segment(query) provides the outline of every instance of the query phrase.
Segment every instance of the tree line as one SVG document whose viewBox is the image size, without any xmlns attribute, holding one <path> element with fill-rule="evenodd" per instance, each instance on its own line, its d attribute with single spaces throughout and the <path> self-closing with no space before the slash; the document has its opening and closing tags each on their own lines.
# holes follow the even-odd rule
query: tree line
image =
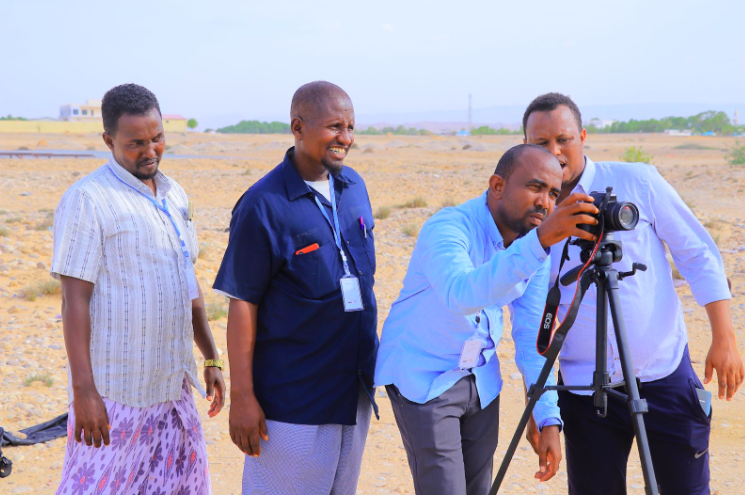
<svg viewBox="0 0 745 495">
<path fill-rule="evenodd" d="M 719 111 L 707 111 L 688 117 L 668 117 L 660 119 L 634 120 L 613 122 L 611 125 L 601 128 L 591 124 L 586 127 L 588 132 L 601 133 L 646 133 L 663 132 L 667 130 L 690 130 L 695 133 L 713 133 L 727 135 L 745 132 L 745 126 L 740 125 L 735 126 L 725 112 Z"/>
</svg>

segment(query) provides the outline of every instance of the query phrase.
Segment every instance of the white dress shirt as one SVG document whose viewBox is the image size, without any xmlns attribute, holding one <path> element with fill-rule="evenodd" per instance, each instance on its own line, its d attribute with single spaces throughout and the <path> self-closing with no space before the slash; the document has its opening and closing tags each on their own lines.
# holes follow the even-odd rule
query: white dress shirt
<svg viewBox="0 0 745 495">
<path fill-rule="evenodd" d="M 660 379 L 669 376 L 679 366 L 687 341 L 687 333 L 681 303 L 674 288 L 671 269 L 666 256 L 667 245 L 677 268 L 690 285 L 697 303 L 702 306 L 718 300 L 731 299 L 721 257 L 713 240 L 670 184 L 666 182 L 653 166 L 641 163 L 595 162 L 586 157 L 585 170 L 573 192 L 603 191 L 611 185 L 619 201 L 630 201 L 638 207 L 641 219 L 634 230 L 614 233 L 623 244 L 623 259 L 612 266 L 620 272 L 630 271 L 634 262 L 645 264 L 647 269 L 619 282 L 620 301 L 636 376 L 644 382 Z M 560 354 L 560 369 L 565 385 L 590 385 L 595 367 L 595 328 L 596 286 L 591 285 L 585 295 L 575 323 L 570 329 Z M 613 383 L 623 380 L 613 323 L 608 312 L 607 366 Z M 562 295 L 558 321 L 564 320 L 575 291 L 576 283 L 566 287 L 560 285 Z M 557 276 L 563 243 L 552 246 L 551 285 Z M 569 254 L 572 260 L 565 262 L 562 275 L 580 262 L 580 248 L 570 245 Z"/>
<path fill-rule="evenodd" d="M 202 395 L 193 354 L 192 305 L 187 286 L 187 270 L 199 254 L 194 224 L 188 219 L 188 200 L 184 191 L 176 182 L 159 172 L 155 178 L 157 194 L 118 164 L 112 157 L 109 162 L 76 183 L 64 194 L 55 213 L 54 228 L 54 250 L 51 271 L 55 279 L 62 275 L 94 283 L 94 289 L 90 303 L 91 323 L 91 362 L 96 389 L 103 397 L 133 407 L 145 407 L 180 398 L 185 373 Z M 161 204 L 164 200 L 190 254 L 191 262 L 184 255 L 179 237 L 168 215 L 154 206 L 149 197 Z M 73 402 L 72 379 L 68 372 L 68 397 Z"/>
</svg>

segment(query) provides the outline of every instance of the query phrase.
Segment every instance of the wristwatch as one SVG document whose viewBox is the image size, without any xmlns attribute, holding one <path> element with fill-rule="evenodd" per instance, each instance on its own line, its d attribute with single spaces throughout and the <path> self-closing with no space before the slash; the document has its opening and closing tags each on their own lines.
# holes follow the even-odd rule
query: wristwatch
<svg viewBox="0 0 745 495">
<path fill-rule="evenodd" d="M 214 367 L 218 368 L 221 370 L 225 369 L 224 368 L 224 363 L 222 359 L 208 359 L 204 361 L 204 366 L 207 367 Z"/>
</svg>

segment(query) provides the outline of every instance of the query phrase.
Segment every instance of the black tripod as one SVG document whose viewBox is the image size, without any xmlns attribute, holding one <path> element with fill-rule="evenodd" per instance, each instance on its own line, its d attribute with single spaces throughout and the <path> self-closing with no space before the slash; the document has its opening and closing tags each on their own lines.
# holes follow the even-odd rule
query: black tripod
<svg viewBox="0 0 745 495">
<path fill-rule="evenodd" d="M 612 232 L 606 232 L 594 252 L 595 244 L 581 240 L 576 243 L 582 247 L 581 259 L 584 263 L 593 256 L 579 280 L 579 292 L 572 303 L 564 321 L 556 330 L 550 345 L 543 355 L 546 359 L 537 382 L 531 385 L 527 393 L 528 402 L 490 491 L 488 495 L 496 495 L 504 479 L 507 470 L 537 401 L 547 391 L 585 390 L 593 392 L 594 404 L 600 416 L 606 417 L 608 396 L 628 404 L 636 437 L 645 483 L 645 494 L 658 495 L 658 489 L 653 468 L 643 416 L 648 411 L 646 400 L 640 398 L 622 315 L 619 294 L 619 281 L 636 273 L 637 269 L 644 271 L 647 267 L 634 262 L 632 271 L 619 273 L 611 265 L 622 259 L 622 243 L 614 238 Z M 581 302 L 591 282 L 597 287 L 596 314 L 596 363 L 592 386 L 545 386 L 569 330 L 574 322 Z M 624 381 L 611 385 L 607 365 L 607 315 L 606 302 L 608 303 L 615 331 Z M 583 266 L 577 266 L 561 278 L 561 284 L 567 286 L 577 280 Z M 627 393 L 622 393 L 614 388 L 626 386 Z"/>
</svg>

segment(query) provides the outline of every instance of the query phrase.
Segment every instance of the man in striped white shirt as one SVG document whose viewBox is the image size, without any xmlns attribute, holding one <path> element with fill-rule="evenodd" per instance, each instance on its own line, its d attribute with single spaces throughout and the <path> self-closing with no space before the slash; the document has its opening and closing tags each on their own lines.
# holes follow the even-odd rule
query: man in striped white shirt
<svg viewBox="0 0 745 495">
<path fill-rule="evenodd" d="M 204 396 L 193 355 L 194 341 L 205 358 L 206 399 L 213 400 L 208 415 L 215 416 L 224 404 L 225 384 L 193 265 L 198 255 L 198 245 L 187 196 L 178 184 L 157 169 L 166 145 L 158 99 L 147 89 L 132 83 L 112 88 L 103 98 L 104 140 L 112 153 L 110 161 L 72 186 L 62 197 L 55 216 L 52 276 L 61 280 L 63 329 L 69 362 L 69 397 L 68 442 L 58 494 L 119 493 L 178 494 L 211 494 L 205 439 L 191 392 L 192 385 Z"/>
</svg>

